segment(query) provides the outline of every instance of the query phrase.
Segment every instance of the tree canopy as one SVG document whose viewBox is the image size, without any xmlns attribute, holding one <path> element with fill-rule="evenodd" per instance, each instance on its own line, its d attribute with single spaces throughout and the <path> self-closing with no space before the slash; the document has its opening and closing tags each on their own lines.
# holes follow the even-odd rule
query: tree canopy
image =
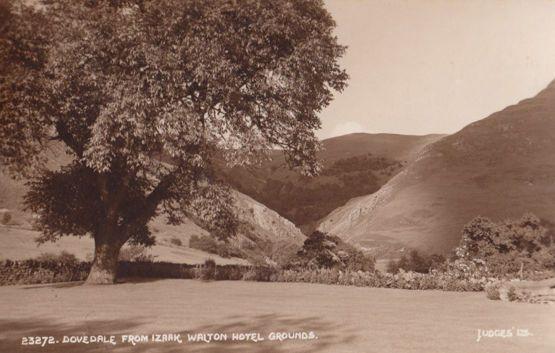
<svg viewBox="0 0 555 353">
<path fill-rule="evenodd" d="M 463 260 L 478 261 L 484 263 L 490 271 L 496 274 L 503 275 L 520 271 L 532 272 L 555 268 L 555 246 L 553 234 L 544 226 L 539 218 L 532 214 L 525 214 L 519 219 L 496 223 L 485 217 L 476 217 L 464 227 L 460 245 L 455 249 L 456 257 Z"/>
<path fill-rule="evenodd" d="M 231 165 L 256 163 L 273 147 L 283 149 L 289 166 L 309 175 L 319 172 L 315 154 L 320 146 L 314 132 L 321 126 L 318 114 L 346 84 L 347 76 L 337 61 L 345 51 L 333 34 L 335 22 L 319 0 L 219 0 L 103 1 L 43 0 L 29 7 L 19 2 L 3 0 L 0 7 L 0 141 L 0 162 L 15 175 L 32 178 L 26 204 L 39 215 L 44 240 L 53 240 L 62 235 L 93 235 L 97 250 L 105 247 L 117 252 L 126 241 L 150 245 L 154 241 L 147 227 L 149 219 L 163 212 L 171 223 L 179 223 L 185 216 L 192 217 L 222 239 L 232 234 L 235 222 L 229 189 L 219 181 L 213 167 L 215 159 L 222 159 Z M 64 144 L 71 161 L 59 170 L 49 171 L 45 168 L 45 152 L 54 144 Z M 96 251 L 95 263 L 102 260 Z"/>
</svg>

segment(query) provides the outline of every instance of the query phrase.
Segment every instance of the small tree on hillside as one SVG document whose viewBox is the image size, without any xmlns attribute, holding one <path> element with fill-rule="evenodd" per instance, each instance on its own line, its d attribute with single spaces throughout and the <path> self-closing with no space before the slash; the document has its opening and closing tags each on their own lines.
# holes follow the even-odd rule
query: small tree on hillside
<svg viewBox="0 0 555 353">
<path fill-rule="evenodd" d="M 225 0 L 215 1 L 193 0 L 91 0 L 85 1 L 61 0 L 37 1 L 33 8 L 5 0 L 0 5 L 0 161 L 15 175 L 32 177 L 25 204 L 39 215 L 43 241 L 55 240 L 61 236 L 90 234 L 95 239 L 95 256 L 87 283 L 110 283 L 114 281 L 119 250 L 125 242 L 150 245 L 154 242 L 147 225 L 152 218 L 163 212 L 174 224 L 191 215 L 221 239 L 232 234 L 236 225 L 229 190 L 217 180 L 212 163 L 217 156 L 233 165 L 257 162 L 268 150 L 277 146 L 285 152 L 288 164 L 306 174 L 315 174 L 319 169 L 314 157 L 319 145 L 313 131 L 321 126 L 317 113 L 331 101 L 334 90 L 343 90 L 347 77 L 336 61 L 345 51 L 332 34 L 335 24 L 320 0 Z M 44 170 L 44 153 L 52 143 L 62 143 L 73 160 L 58 171 Z"/>
</svg>

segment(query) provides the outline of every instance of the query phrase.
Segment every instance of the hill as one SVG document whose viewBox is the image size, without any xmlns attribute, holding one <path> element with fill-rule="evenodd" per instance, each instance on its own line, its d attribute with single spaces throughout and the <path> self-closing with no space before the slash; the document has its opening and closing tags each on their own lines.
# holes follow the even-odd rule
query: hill
<svg viewBox="0 0 555 353">
<path fill-rule="evenodd" d="M 287 168 L 282 153 L 276 150 L 272 155 L 272 160 L 256 168 L 237 167 L 230 169 L 222 167 L 224 178 L 235 188 L 267 206 L 293 222 L 307 234 L 312 230 L 318 221 L 336 208 L 344 204 L 351 198 L 375 192 L 414 159 L 420 149 L 445 135 L 408 136 L 410 135 L 356 133 L 323 140 L 323 150 L 319 152 L 318 157 L 324 167 L 321 174 L 314 178 L 303 177 Z"/>
<path fill-rule="evenodd" d="M 376 193 L 356 198 L 336 210 L 323 219 L 319 228 L 370 248 L 383 247 L 391 249 L 407 246 L 430 252 L 448 253 L 458 242 L 464 225 L 479 214 L 497 220 L 520 217 L 524 212 L 533 212 L 548 224 L 555 223 L 555 139 L 555 81 L 536 96 L 509 107 L 482 120 L 472 123 L 458 132 L 425 147 L 412 164 L 388 182 Z"/>
<path fill-rule="evenodd" d="M 94 244 L 90 237 L 64 237 L 55 243 L 47 243 L 39 246 L 33 241 L 40 233 L 32 228 L 33 215 L 23 210 L 22 202 L 26 189 L 23 180 L 14 180 L 4 173 L 0 173 L 0 217 L 8 213 L 10 218 L 7 225 L 0 225 L 0 236 L 3 242 L 0 248 L 0 259 L 21 259 L 34 257 L 44 252 L 58 253 L 64 250 L 71 252 L 82 260 L 92 256 Z M 239 234 L 231 242 L 230 246 L 238 250 L 245 259 L 261 261 L 266 259 L 277 260 L 287 251 L 296 251 L 302 244 L 305 236 L 292 223 L 248 196 L 234 191 L 238 218 L 241 223 Z M 156 239 L 156 245 L 147 251 L 158 261 L 165 261 L 179 263 L 201 263 L 208 258 L 213 258 L 219 263 L 247 263 L 244 259 L 219 257 L 215 254 L 188 247 L 191 236 L 208 237 L 209 233 L 187 218 L 183 224 L 177 226 L 167 225 L 162 216 L 150 221 L 149 226 Z M 48 154 L 48 166 L 56 169 L 68 161 L 59 147 L 55 146 Z"/>
</svg>

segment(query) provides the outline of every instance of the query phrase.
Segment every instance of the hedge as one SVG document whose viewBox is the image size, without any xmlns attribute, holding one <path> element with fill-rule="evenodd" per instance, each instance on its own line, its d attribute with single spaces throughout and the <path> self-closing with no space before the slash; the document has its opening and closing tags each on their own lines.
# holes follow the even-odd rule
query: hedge
<svg viewBox="0 0 555 353">
<path fill-rule="evenodd" d="M 91 267 L 91 262 L 66 261 L 54 258 L 47 260 L 32 259 L 17 261 L 5 260 L 0 262 L 0 285 L 33 284 L 80 281 L 84 281 L 87 277 Z M 117 274 L 118 278 L 133 277 L 187 279 L 201 278 L 202 265 L 179 264 L 164 262 L 133 262 L 124 261 L 119 262 Z M 213 280 L 240 280 L 251 267 L 242 265 L 224 265 L 216 267 Z"/>
<path fill-rule="evenodd" d="M 493 283 L 499 279 L 485 276 L 476 268 L 461 264 L 451 266 L 448 271 L 433 270 L 429 273 L 406 272 L 402 271 L 396 274 L 384 273 L 377 271 L 370 272 L 329 269 L 281 269 L 265 266 L 225 265 L 216 265 L 213 260 L 207 260 L 204 265 L 179 264 L 164 262 L 133 262 L 119 261 L 118 278 L 132 277 L 216 280 L 238 280 L 276 282 L 299 282 L 389 288 L 421 290 L 468 291 L 482 291 L 487 288 L 489 297 L 496 297 Z M 19 261 L 0 261 L 0 285 L 31 284 L 76 281 L 85 281 L 91 267 L 91 262 L 81 262 L 68 254 L 59 256 L 43 256 L 42 258 Z M 553 277 L 552 272 L 543 274 L 544 278 Z"/>
</svg>

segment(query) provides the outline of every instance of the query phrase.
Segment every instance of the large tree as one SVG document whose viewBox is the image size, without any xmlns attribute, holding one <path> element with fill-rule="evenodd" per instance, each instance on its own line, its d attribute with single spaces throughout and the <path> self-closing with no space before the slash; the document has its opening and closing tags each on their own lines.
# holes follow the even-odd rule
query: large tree
<svg viewBox="0 0 555 353">
<path fill-rule="evenodd" d="M 332 32 L 336 25 L 320 0 L 182 0 L 88 1 L 62 0 L 36 1 L 31 8 L 4 0 L 0 8 L 0 74 L 0 161 L 14 176 L 23 176 L 30 179 L 26 205 L 39 216 L 43 242 L 67 235 L 91 235 L 95 241 L 95 257 L 87 283 L 110 283 L 114 282 L 119 250 L 126 241 L 149 245 L 155 242 L 148 229 L 149 219 L 164 213 L 170 222 L 178 224 L 185 217 L 192 217 L 221 238 L 233 234 L 235 222 L 229 190 L 218 181 L 213 168 L 215 157 L 235 165 L 258 162 L 271 148 L 282 148 L 291 167 L 313 175 L 319 170 L 314 156 L 319 146 L 314 132 L 321 126 L 317 113 L 330 102 L 334 92 L 343 90 L 347 77 L 337 62 L 345 51 Z M 44 167 L 45 153 L 52 145 L 64 144 L 71 161 L 60 169 L 50 171 Z"/>
</svg>

